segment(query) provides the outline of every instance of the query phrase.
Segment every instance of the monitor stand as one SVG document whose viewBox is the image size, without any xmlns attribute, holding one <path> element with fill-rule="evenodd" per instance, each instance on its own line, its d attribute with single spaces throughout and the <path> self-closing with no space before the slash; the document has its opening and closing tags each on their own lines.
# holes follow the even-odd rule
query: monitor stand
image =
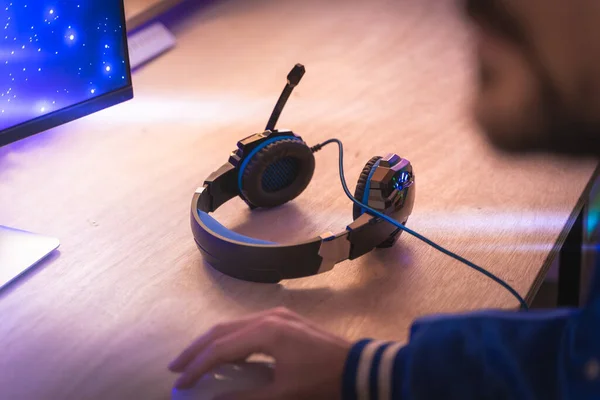
<svg viewBox="0 0 600 400">
<path fill-rule="evenodd" d="M 59 247 L 59 240 L 54 238 L 23 231 L 3 226 L 0 226 L 0 290 L 20 276 L 36 265 L 43 259 Z"/>
</svg>

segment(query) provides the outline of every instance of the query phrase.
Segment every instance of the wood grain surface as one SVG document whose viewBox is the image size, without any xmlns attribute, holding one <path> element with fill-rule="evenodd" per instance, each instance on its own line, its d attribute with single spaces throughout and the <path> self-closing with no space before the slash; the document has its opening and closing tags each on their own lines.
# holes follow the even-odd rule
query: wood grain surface
<svg viewBox="0 0 600 400">
<path fill-rule="evenodd" d="M 124 0 L 126 16 L 128 18 L 130 18 L 156 6 L 158 4 L 165 0 Z"/>
<path fill-rule="evenodd" d="M 426 314 L 490 308 L 515 308 L 518 302 L 497 284 L 404 233 L 394 248 L 375 252 L 320 276 L 268 285 L 241 282 L 219 274 L 204 263 L 193 242 L 188 219 L 191 196 L 206 176 L 226 160 L 237 140 L 262 129 L 292 67 L 297 61 L 306 64 L 307 72 L 281 117 L 280 128 L 291 128 L 312 144 L 334 136 L 344 141 L 346 175 L 352 190 L 365 163 L 373 156 L 395 151 L 413 162 L 417 181 L 417 200 L 408 226 L 501 276 L 525 296 L 532 294 L 557 250 L 572 214 L 580 208 L 597 164 L 546 157 L 512 158 L 490 150 L 471 120 L 468 108 L 474 86 L 470 35 L 455 1 L 422 0 L 324 1 L 312 0 L 225 0 L 190 15 L 175 28 L 179 47 L 135 74 L 135 100 L 0 149 L 0 220 L 3 224 L 59 237 L 63 244 L 53 257 L 0 295 L 0 397 L 11 399 L 167 399 L 175 377 L 165 368 L 173 356 L 199 334 L 219 322 L 283 304 L 334 332 L 353 339 L 372 337 L 405 341 L 412 320 Z M 317 169 L 310 187 L 295 201 L 275 210 L 251 212 L 236 198 L 215 214 L 227 226 L 246 235 L 285 242 L 342 229 L 350 222 L 352 206 L 340 187 L 335 147 L 317 154 Z"/>
<path fill-rule="evenodd" d="M 183 0 L 124 0 L 126 17 L 127 21 L 127 26 L 129 30 L 136 28 L 181 2 Z"/>
</svg>

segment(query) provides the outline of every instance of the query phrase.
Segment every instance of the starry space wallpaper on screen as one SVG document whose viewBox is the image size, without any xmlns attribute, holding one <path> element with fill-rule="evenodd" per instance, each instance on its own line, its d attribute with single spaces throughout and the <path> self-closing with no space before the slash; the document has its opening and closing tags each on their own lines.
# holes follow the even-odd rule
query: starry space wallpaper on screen
<svg viewBox="0 0 600 400">
<path fill-rule="evenodd" d="M 5 129 L 130 85 L 128 65 L 125 60 L 124 22 L 122 18 L 121 0 L 0 0 L 0 55 L 0 131 Z"/>
</svg>

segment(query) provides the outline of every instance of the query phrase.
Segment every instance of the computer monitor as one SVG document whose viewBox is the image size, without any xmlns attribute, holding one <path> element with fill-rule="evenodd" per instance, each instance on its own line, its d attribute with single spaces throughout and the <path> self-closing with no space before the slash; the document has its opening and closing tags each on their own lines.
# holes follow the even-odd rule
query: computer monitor
<svg viewBox="0 0 600 400">
<path fill-rule="evenodd" d="M 133 98 L 133 93 L 127 41 L 125 16 L 123 0 L 0 0 L 0 57 L 0 147 Z M 59 245 L 57 240 L 27 233 L 18 229 L 0 227 L 0 288 L 43 258 Z"/>
</svg>

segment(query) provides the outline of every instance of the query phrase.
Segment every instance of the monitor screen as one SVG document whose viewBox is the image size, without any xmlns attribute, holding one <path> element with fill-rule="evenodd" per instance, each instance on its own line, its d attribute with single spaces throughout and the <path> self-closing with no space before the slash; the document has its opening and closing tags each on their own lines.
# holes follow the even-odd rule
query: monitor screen
<svg viewBox="0 0 600 400">
<path fill-rule="evenodd" d="M 0 145 L 39 132 L 129 99 L 133 96 L 127 45 L 123 0 L 0 0 L 0 24 L 3 28 L 0 35 Z"/>
</svg>

